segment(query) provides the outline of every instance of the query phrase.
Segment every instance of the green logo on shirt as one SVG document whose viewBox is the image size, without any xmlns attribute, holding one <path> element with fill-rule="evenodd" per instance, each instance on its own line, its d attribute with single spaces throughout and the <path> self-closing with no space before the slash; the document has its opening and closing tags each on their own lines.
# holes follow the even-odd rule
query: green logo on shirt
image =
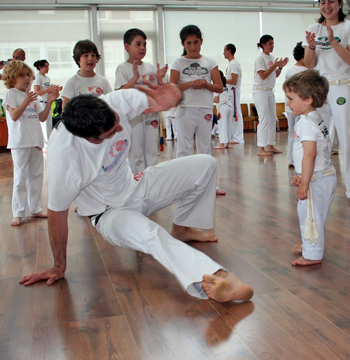
<svg viewBox="0 0 350 360">
<path fill-rule="evenodd" d="M 343 97 L 339 97 L 336 101 L 337 104 L 340 105 L 344 105 L 346 103 L 346 99 Z"/>
</svg>

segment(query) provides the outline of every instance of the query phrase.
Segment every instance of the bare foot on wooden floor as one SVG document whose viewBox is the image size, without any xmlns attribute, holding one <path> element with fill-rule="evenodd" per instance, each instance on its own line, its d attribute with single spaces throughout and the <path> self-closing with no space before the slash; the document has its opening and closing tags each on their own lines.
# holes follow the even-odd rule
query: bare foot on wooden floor
<svg viewBox="0 0 350 360">
<path fill-rule="evenodd" d="M 283 152 L 277 149 L 273 146 L 272 145 L 268 145 L 266 148 L 266 151 L 277 154 L 279 154 Z"/>
<path fill-rule="evenodd" d="M 271 156 L 274 155 L 270 152 L 263 150 L 258 150 L 258 151 L 257 155 L 260 156 Z"/>
<path fill-rule="evenodd" d="M 322 262 L 322 258 L 321 260 L 311 260 L 305 259 L 302 255 L 301 257 L 294 261 L 292 263 L 293 266 L 297 265 L 306 266 L 312 265 L 319 264 Z"/>
<path fill-rule="evenodd" d="M 216 189 L 216 195 L 226 195 L 226 191 L 225 191 L 221 189 Z"/>
<path fill-rule="evenodd" d="M 43 212 L 39 212 L 35 214 L 31 214 L 30 219 L 35 218 L 47 218 L 47 214 L 44 214 Z"/>
<path fill-rule="evenodd" d="M 218 146 L 213 147 L 213 149 L 217 150 L 221 149 L 225 149 L 225 145 L 221 145 L 221 144 Z"/>
<path fill-rule="evenodd" d="M 298 244 L 296 245 L 294 245 L 291 250 L 292 252 L 301 253 L 302 253 L 302 245 Z"/>
<path fill-rule="evenodd" d="M 173 223 L 172 228 L 172 230 L 170 234 L 175 238 L 182 241 L 186 242 L 187 241 L 193 241 L 191 240 L 202 242 L 213 242 L 218 241 L 218 238 L 213 234 L 209 232 L 206 232 L 202 231 L 189 227 L 180 226 Z"/>
<path fill-rule="evenodd" d="M 19 226 L 21 223 L 21 219 L 23 218 L 19 217 L 14 217 L 11 222 L 11 224 L 10 222 L 11 226 Z"/>
<path fill-rule="evenodd" d="M 201 285 L 203 289 L 206 293 L 209 298 L 215 300 L 219 302 L 227 302 L 235 300 L 247 300 L 251 299 L 254 293 L 253 289 L 248 285 L 242 282 L 237 276 L 230 272 L 223 270 L 218 270 L 215 274 L 211 275 L 203 275 L 203 281 Z"/>
</svg>

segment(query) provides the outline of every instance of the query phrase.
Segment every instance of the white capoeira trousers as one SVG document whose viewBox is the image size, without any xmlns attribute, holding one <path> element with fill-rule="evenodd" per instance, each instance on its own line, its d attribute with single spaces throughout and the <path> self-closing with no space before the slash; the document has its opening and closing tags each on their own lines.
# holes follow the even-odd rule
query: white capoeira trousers
<svg viewBox="0 0 350 360">
<path fill-rule="evenodd" d="M 309 182 L 312 187 L 315 216 L 319 237 L 315 246 L 311 245 L 309 241 L 304 239 L 304 235 L 305 231 L 307 214 L 307 200 L 298 200 L 297 210 L 299 218 L 302 241 L 302 254 L 305 259 L 312 260 L 320 260 L 323 258 L 324 248 L 325 234 L 324 234 L 326 222 L 329 210 L 335 194 L 337 184 L 336 175 L 333 175 L 322 177 L 322 171 L 317 172 L 318 176 L 314 182 Z"/>
<path fill-rule="evenodd" d="M 232 88 L 232 90 L 230 90 L 232 103 L 233 107 L 232 126 L 232 132 L 230 141 L 241 143 L 244 143 L 244 128 L 242 112 L 240 102 L 240 98 L 241 94 L 240 90 L 236 88 Z"/>
<path fill-rule="evenodd" d="M 346 190 L 346 196 L 350 199 L 350 89 L 349 85 L 345 84 L 339 85 L 330 85 L 329 89 L 328 98 L 328 102 L 331 108 L 332 114 L 332 119 L 334 123 L 336 129 L 343 158 L 343 169 L 344 179 Z"/>
<path fill-rule="evenodd" d="M 201 252 L 174 238 L 163 228 L 156 223 L 150 220 L 147 216 L 161 209 L 177 202 L 178 206 L 175 213 L 174 224 L 189 227 L 209 229 L 214 226 L 215 194 L 217 174 L 217 166 L 214 158 L 207 155 L 195 155 L 167 161 L 146 169 L 134 192 L 122 207 L 109 209 L 101 216 L 96 227 L 104 238 L 113 245 L 132 249 L 150 254 L 170 272 L 175 275 L 182 287 L 191 295 L 203 299 L 208 299 L 200 285 L 204 274 L 213 274 L 223 267 Z"/>
<path fill-rule="evenodd" d="M 172 129 L 173 127 L 174 139 L 177 139 L 177 131 L 176 118 L 173 116 L 167 116 L 165 117 L 166 131 L 166 140 L 172 140 Z"/>
<path fill-rule="evenodd" d="M 45 146 L 46 147 L 49 138 L 52 131 L 52 111 L 50 111 L 48 116 L 45 122 L 40 122 L 43 134 Z M 44 109 L 46 105 L 46 101 L 40 101 L 40 102 L 42 105 Z"/>
<path fill-rule="evenodd" d="M 186 107 L 178 106 L 176 112 L 175 116 L 177 123 L 178 136 L 177 147 L 177 158 L 194 154 L 193 153 L 194 134 L 196 139 L 197 154 L 211 154 L 211 132 L 212 128 L 213 112 L 212 108 L 198 107 Z"/>
<path fill-rule="evenodd" d="M 11 153 L 13 161 L 14 167 L 13 188 L 12 205 L 13 217 L 24 217 L 42 211 L 41 200 L 41 194 L 43 179 L 43 169 L 44 171 L 42 148 L 30 147 L 32 148 L 11 149 Z M 27 207 L 29 204 L 29 210 Z"/>
<path fill-rule="evenodd" d="M 257 90 L 253 92 L 253 98 L 258 114 L 259 118 L 259 122 L 257 130 L 257 147 L 265 147 L 268 145 L 276 145 L 276 106 L 275 97 L 273 91 L 263 90 Z"/>
<path fill-rule="evenodd" d="M 286 111 L 286 115 L 288 124 L 288 148 L 287 163 L 291 165 L 294 165 L 293 160 L 293 150 L 294 132 L 294 127 L 296 123 L 300 118 L 300 116 L 294 115 L 290 111 Z"/>
<path fill-rule="evenodd" d="M 149 166 L 153 166 L 157 164 L 159 147 L 159 115 L 156 113 L 152 113 L 148 114 L 141 114 L 129 122 L 132 128 L 131 133 L 131 141 L 129 155 L 129 162 L 132 170 L 135 174 L 145 170 Z"/>
<path fill-rule="evenodd" d="M 221 144 L 226 144 L 230 142 L 231 140 L 232 129 L 233 109 L 232 107 L 226 104 L 222 104 L 218 109 L 219 115 L 220 113 L 220 118 L 218 121 L 218 125 L 219 139 Z"/>
</svg>

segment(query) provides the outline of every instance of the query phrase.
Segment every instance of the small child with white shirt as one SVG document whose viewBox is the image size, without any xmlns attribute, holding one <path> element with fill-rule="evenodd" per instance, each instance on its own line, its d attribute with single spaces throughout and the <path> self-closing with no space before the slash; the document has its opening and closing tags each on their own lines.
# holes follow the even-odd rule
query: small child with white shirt
<svg viewBox="0 0 350 360">
<path fill-rule="evenodd" d="M 6 110 L 6 117 L 8 129 L 8 143 L 7 148 L 11 150 L 14 167 L 12 209 L 14 218 L 11 222 L 11 226 L 19 226 L 23 217 L 27 216 L 27 203 L 29 206 L 31 217 L 46 218 L 48 216 L 42 212 L 41 199 L 41 193 L 43 178 L 43 156 L 42 149 L 44 145 L 43 136 L 40 123 L 46 120 L 51 109 L 51 105 L 54 100 L 58 98 L 59 94 L 57 87 L 53 87 L 48 93 L 46 106 L 43 110 L 35 93 L 30 91 L 30 88 L 33 77 L 33 73 L 30 67 L 21 61 L 12 61 L 5 65 L 3 79 L 7 90 L 3 103 Z"/>
<path fill-rule="evenodd" d="M 294 127 L 293 161 L 297 174 L 292 178 L 292 185 L 298 186 L 297 194 L 298 206 L 297 205 L 302 241 L 302 245 L 295 245 L 291 251 L 302 253 L 301 257 L 291 263 L 295 265 L 312 265 L 321 263 L 324 251 L 324 231 L 329 209 L 333 200 L 337 183 L 335 170 L 330 159 L 331 145 L 327 127 L 316 109 L 322 107 L 326 100 L 329 88 L 328 81 L 315 70 L 306 70 L 290 77 L 284 82 L 283 86 L 287 99 L 287 103 L 293 114 L 301 117 Z"/>
</svg>

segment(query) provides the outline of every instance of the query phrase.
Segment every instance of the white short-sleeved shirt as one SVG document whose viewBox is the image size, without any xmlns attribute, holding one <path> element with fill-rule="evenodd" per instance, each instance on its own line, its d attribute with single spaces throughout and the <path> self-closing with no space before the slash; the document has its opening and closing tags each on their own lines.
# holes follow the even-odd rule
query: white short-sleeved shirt
<svg viewBox="0 0 350 360">
<path fill-rule="evenodd" d="M 319 24 L 313 24 L 307 28 L 307 32 L 315 33 L 316 53 L 316 65 L 314 69 L 318 70 L 320 74 L 326 77 L 328 81 L 350 79 L 350 66 L 343 61 L 335 51 L 328 40 L 328 32 L 326 26 Z M 350 22 L 346 19 L 345 21 L 331 27 L 333 31 L 334 37 L 345 49 L 350 45 Z M 308 46 L 305 36 L 305 38 L 302 45 L 305 47 Z"/>
<path fill-rule="evenodd" d="M 294 75 L 303 71 L 307 70 L 307 68 L 303 66 L 298 66 L 294 65 L 290 67 L 286 70 L 285 76 L 285 80 L 286 79 Z M 285 98 L 285 111 L 292 112 L 290 108 L 287 105 L 287 98 Z"/>
<path fill-rule="evenodd" d="M 270 74 L 267 78 L 263 80 L 258 73 L 260 71 L 265 71 L 269 69 L 274 63 L 275 62 L 275 58 L 271 55 L 266 55 L 265 53 L 261 52 L 256 59 L 254 65 L 254 80 L 253 85 L 256 86 L 261 86 L 274 89 L 273 88 L 275 87 L 276 79 L 276 71 L 277 69 Z"/>
<path fill-rule="evenodd" d="M 123 130 L 117 133 L 110 139 L 105 140 L 100 144 L 94 144 L 82 138 L 75 136 L 68 132 L 63 123 L 54 129 L 50 137 L 48 146 L 49 190 L 48 208 L 54 211 L 66 211 L 74 200 L 75 201 L 79 214 L 85 216 L 98 214 L 104 211 L 107 206 L 116 207 L 123 205 L 137 185 L 129 165 L 128 156 L 131 128 L 128 121 L 144 111 L 149 106 L 146 95 L 134 89 L 126 90 L 114 91 L 106 95 L 102 95 L 101 99 L 107 102 L 110 107 L 118 113 Z"/>
<path fill-rule="evenodd" d="M 35 75 L 34 86 L 36 85 L 40 86 L 40 89 L 38 90 L 44 90 L 49 88 L 50 86 L 50 79 L 47 75 L 43 75 L 40 73 L 38 73 Z M 47 101 L 47 93 L 38 96 L 38 99 L 42 101 Z"/>
<path fill-rule="evenodd" d="M 128 62 L 124 62 L 117 67 L 115 74 L 115 80 L 114 89 L 116 90 L 126 84 L 134 77 L 133 68 L 133 64 Z M 153 64 L 144 62 L 140 65 L 138 65 L 138 69 L 140 76 L 135 85 L 144 85 L 143 80 L 147 80 L 152 82 L 156 84 L 157 82 L 157 69 Z"/>
<path fill-rule="evenodd" d="M 222 93 L 214 93 L 214 97 L 219 97 L 219 103 L 216 104 L 217 110 L 220 111 L 220 108 L 224 105 L 228 105 L 226 106 L 232 107 L 231 93 L 228 89 L 227 87 L 224 87 Z"/>
<path fill-rule="evenodd" d="M 209 83 L 211 83 L 211 71 L 219 65 L 216 62 L 208 57 L 203 56 L 198 59 L 189 59 L 182 57 L 176 59 L 171 69 L 179 72 L 179 84 L 201 79 L 205 79 Z M 204 88 L 195 90 L 191 87 L 183 92 L 183 98 L 179 106 L 192 107 L 198 107 L 213 108 L 213 92 Z"/>
<path fill-rule="evenodd" d="M 65 85 L 61 95 L 69 99 L 82 94 L 91 94 L 96 96 L 100 96 L 103 94 L 107 94 L 112 91 L 111 87 L 107 79 L 99 74 L 95 74 L 95 76 L 91 77 L 82 77 L 77 73 L 67 81 L 66 85 Z"/>
<path fill-rule="evenodd" d="M 236 85 L 227 84 L 228 89 L 231 90 L 233 87 L 239 90 L 240 90 L 241 86 L 242 78 L 242 69 L 240 63 L 235 59 L 234 59 L 230 61 L 226 72 L 226 79 L 232 80 L 232 74 L 237 74 L 238 76 Z"/>
<path fill-rule="evenodd" d="M 16 109 L 23 102 L 26 96 L 26 92 L 19 91 L 13 87 L 6 92 L 3 103 L 3 106 L 6 111 L 6 118 L 8 129 L 8 143 L 7 148 L 11 149 L 33 147 L 38 147 L 43 148 L 44 146 L 43 136 L 38 115 L 43 109 L 39 101 L 37 100 L 29 103 L 20 118 L 16 121 L 12 120 L 10 113 L 7 109 L 8 104 L 11 108 Z"/>
<path fill-rule="evenodd" d="M 317 153 L 315 164 L 314 171 L 322 171 L 331 166 L 332 163 L 330 157 L 331 149 L 331 145 L 327 127 L 326 128 L 325 123 L 316 110 L 305 115 L 301 115 L 300 119 L 295 125 L 294 130 L 293 153 L 293 161 L 297 174 L 302 174 L 302 164 L 303 152 L 302 141 L 316 141 Z"/>
</svg>

